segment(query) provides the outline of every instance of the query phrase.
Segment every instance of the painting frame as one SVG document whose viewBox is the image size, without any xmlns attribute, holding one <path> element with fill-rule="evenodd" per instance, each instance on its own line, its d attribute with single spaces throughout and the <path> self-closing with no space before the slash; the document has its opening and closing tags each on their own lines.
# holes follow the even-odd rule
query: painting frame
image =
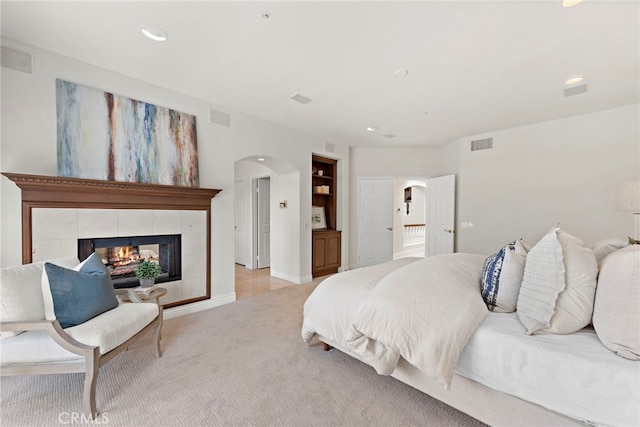
<svg viewBox="0 0 640 427">
<path fill-rule="evenodd" d="M 324 206 L 312 206 L 312 211 L 311 220 L 312 230 L 316 230 L 327 229 L 325 210 Z"/>
</svg>

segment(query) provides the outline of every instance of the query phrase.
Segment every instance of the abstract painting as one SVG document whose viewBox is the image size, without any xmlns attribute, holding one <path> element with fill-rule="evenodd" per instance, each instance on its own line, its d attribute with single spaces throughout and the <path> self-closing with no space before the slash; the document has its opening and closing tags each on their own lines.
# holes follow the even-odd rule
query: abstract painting
<svg viewBox="0 0 640 427">
<path fill-rule="evenodd" d="M 58 79 L 56 83 L 57 125 L 57 156 L 59 176 L 93 179 L 184 186 L 199 186 L 196 126 L 196 116 L 188 114 Z"/>
</svg>

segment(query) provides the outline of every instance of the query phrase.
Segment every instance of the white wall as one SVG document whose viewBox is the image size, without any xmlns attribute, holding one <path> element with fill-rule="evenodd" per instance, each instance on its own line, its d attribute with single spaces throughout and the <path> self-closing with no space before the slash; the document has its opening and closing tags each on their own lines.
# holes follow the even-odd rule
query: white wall
<svg viewBox="0 0 640 427">
<path fill-rule="evenodd" d="M 624 237 L 633 233 L 633 222 L 631 213 L 616 211 L 615 193 L 617 185 L 625 180 L 640 179 L 640 113 L 638 104 L 635 105 L 526 126 L 462 138 L 458 143 L 460 162 L 458 205 L 457 251 L 489 254 L 510 241 L 521 238 L 534 245 L 544 233 L 557 223 L 568 232 L 591 244 L 608 237 Z M 494 149 L 469 152 L 469 141 L 486 137 L 494 137 Z M 460 221 L 474 222 L 474 229 L 461 230 Z"/>
<path fill-rule="evenodd" d="M 619 183 L 640 178 L 640 107 L 636 104 L 629 106 L 558 120 L 461 138 L 439 149 L 401 149 L 351 148 L 351 242 L 350 259 L 354 268 L 357 258 L 357 177 L 384 177 L 457 175 L 456 186 L 456 251 L 489 254 L 508 242 L 521 237 L 533 245 L 550 228 L 557 223 L 590 245 L 603 238 L 631 236 L 635 230 L 631 213 L 616 211 L 616 188 Z M 469 152 L 470 140 L 494 137 L 493 150 Z M 462 221 L 475 223 L 473 229 L 463 231 L 460 225 Z"/>
<path fill-rule="evenodd" d="M 2 38 L 2 45 L 34 54 L 34 73 L 30 75 L 3 68 L 1 85 L 2 107 L 1 118 L 0 167 L 2 171 L 56 176 L 57 172 L 55 78 L 59 78 L 195 115 L 197 119 L 200 183 L 202 187 L 223 189 L 212 201 L 212 296 L 227 295 L 234 290 L 234 251 L 230 250 L 234 237 L 234 162 L 251 156 L 267 154 L 272 157 L 284 160 L 300 173 L 297 219 L 283 250 L 291 252 L 286 270 L 294 277 L 303 278 L 311 276 L 311 232 L 304 227 L 311 215 L 311 153 L 323 153 L 325 141 L 311 135 L 280 126 L 157 86 L 62 56 Z M 20 232 L 21 214 L 19 189 L 3 176 L 1 182 L 0 267 L 21 264 Z M 208 123 L 208 111 L 211 107 L 231 114 L 231 124 L 229 128 Z M 347 147 L 335 143 L 335 153 L 330 154 L 348 163 L 349 152 Z M 343 194 L 348 198 L 348 188 L 342 188 Z M 287 210 L 288 217 L 293 210 Z"/>
</svg>

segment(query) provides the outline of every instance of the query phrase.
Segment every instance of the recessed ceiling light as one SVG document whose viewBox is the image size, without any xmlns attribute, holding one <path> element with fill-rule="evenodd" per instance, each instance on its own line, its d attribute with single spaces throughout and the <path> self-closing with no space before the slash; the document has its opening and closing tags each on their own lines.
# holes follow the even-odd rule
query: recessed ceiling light
<svg viewBox="0 0 640 427">
<path fill-rule="evenodd" d="M 571 7 L 576 5 L 582 2 L 584 0 L 563 0 L 562 4 L 564 8 L 565 7 Z"/>
<path fill-rule="evenodd" d="M 567 79 L 564 83 L 566 84 L 564 85 L 570 85 L 582 82 L 583 78 L 582 76 L 571 76 L 571 77 Z"/>
<path fill-rule="evenodd" d="M 370 126 L 366 128 L 367 131 L 372 132 L 376 131 L 378 128 L 375 126 Z"/>
<path fill-rule="evenodd" d="M 408 74 L 408 70 L 404 69 L 398 69 L 394 71 L 393 74 L 396 78 L 402 78 L 407 76 Z"/>
<path fill-rule="evenodd" d="M 148 38 L 155 41 L 166 41 L 168 38 L 168 36 L 162 29 L 155 27 L 146 26 L 141 28 L 141 32 Z"/>
<path fill-rule="evenodd" d="M 256 159 L 260 162 L 264 162 L 266 160 L 264 158 L 260 157 Z"/>
</svg>

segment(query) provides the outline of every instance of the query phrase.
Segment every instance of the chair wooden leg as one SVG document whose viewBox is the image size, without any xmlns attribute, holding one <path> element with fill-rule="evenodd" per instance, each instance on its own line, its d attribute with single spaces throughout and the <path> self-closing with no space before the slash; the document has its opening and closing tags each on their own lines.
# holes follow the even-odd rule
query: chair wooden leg
<svg viewBox="0 0 640 427">
<path fill-rule="evenodd" d="M 93 357 L 86 357 L 86 368 L 83 395 L 83 410 L 84 414 L 92 419 L 96 419 L 97 415 L 96 398 L 96 388 L 99 366 L 99 348 L 95 347 Z"/>
<path fill-rule="evenodd" d="M 324 351 L 328 351 L 331 350 L 332 347 L 329 345 L 325 343 L 323 343 L 323 347 Z"/>
<path fill-rule="evenodd" d="M 158 357 L 158 358 L 162 356 L 162 352 L 160 343 L 161 333 L 162 323 L 159 323 L 155 328 L 153 334 L 153 339 L 156 357 Z"/>
</svg>

